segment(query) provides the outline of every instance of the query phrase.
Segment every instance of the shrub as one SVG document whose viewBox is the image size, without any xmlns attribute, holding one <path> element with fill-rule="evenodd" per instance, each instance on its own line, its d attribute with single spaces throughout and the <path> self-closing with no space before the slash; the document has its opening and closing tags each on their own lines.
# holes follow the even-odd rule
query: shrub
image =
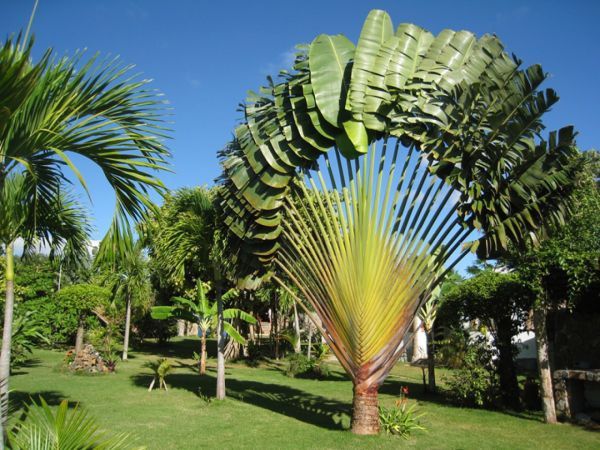
<svg viewBox="0 0 600 450">
<path fill-rule="evenodd" d="M 172 319 L 162 320 L 157 320 L 152 318 L 149 311 L 142 318 L 135 322 L 136 338 L 141 340 L 148 339 L 156 339 L 159 344 L 165 344 L 173 337 L 177 335 L 177 325 L 176 320 Z"/>
<path fill-rule="evenodd" d="M 313 366 L 313 362 L 307 358 L 304 354 L 298 353 L 294 353 L 286 358 L 287 360 L 287 367 L 285 372 L 287 376 L 292 377 L 297 377 L 305 374 L 312 371 Z"/>
<path fill-rule="evenodd" d="M 496 375 L 493 360 L 493 352 L 482 337 L 472 341 L 471 345 L 468 346 L 464 355 L 462 367 L 458 369 L 449 377 L 445 379 L 452 397 L 460 404 L 464 406 L 475 406 L 479 407 L 493 405 L 496 401 L 498 394 Z"/>
<path fill-rule="evenodd" d="M 308 359 L 304 354 L 299 353 L 291 355 L 286 358 L 288 363 L 285 372 L 287 376 L 292 377 L 305 378 L 322 379 L 327 378 L 330 374 L 329 366 L 325 363 L 322 357 L 315 359 Z"/>
<path fill-rule="evenodd" d="M 382 430 L 389 434 L 401 436 L 406 439 L 410 438 L 411 433 L 417 430 L 427 430 L 421 425 L 420 420 L 424 415 L 424 413 L 418 413 L 416 409 L 416 404 L 409 405 L 404 399 L 397 402 L 395 406 L 390 408 L 379 407 L 379 417 Z"/>
<path fill-rule="evenodd" d="M 43 328 L 32 311 L 28 311 L 23 314 L 16 315 L 13 324 L 11 348 L 11 368 L 18 367 L 24 364 L 28 359 L 34 347 L 39 344 L 48 342 L 43 333 Z"/>
</svg>

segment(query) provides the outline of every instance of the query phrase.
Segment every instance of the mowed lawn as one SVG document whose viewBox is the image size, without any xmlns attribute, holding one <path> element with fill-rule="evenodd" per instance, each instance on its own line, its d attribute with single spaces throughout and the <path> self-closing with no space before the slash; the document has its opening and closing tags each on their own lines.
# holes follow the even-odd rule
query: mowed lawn
<svg viewBox="0 0 600 450">
<path fill-rule="evenodd" d="M 118 365 L 116 374 L 96 376 L 73 375 L 56 370 L 64 355 L 60 352 L 40 350 L 35 352 L 32 363 L 15 371 L 11 380 L 12 398 L 16 404 L 41 395 L 51 404 L 57 404 L 63 399 L 79 403 L 95 417 L 102 428 L 114 432 L 126 432 L 137 437 L 137 443 L 150 449 L 195 449 L 204 448 L 237 449 L 374 449 L 411 447 L 429 449 L 600 449 L 600 434 L 567 424 L 548 426 L 540 422 L 539 415 L 513 414 L 455 407 L 446 403 L 442 397 L 425 396 L 421 390 L 421 370 L 399 363 L 382 388 L 381 403 L 392 406 L 402 386 L 409 386 L 411 401 L 418 401 L 420 411 L 427 413 L 422 421 L 429 431 L 415 433 L 409 440 L 385 435 L 366 437 L 354 436 L 348 431 L 352 386 L 343 373 L 336 369 L 328 381 L 293 379 L 285 376 L 276 364 L 265 364 L 253 369 L 243 364 L 227 364 L 227 400 L 208 404 L 199 397 L 198 392 L 212 396 L 215 388 L 215 360 L 209 360 L 209 373 L 203 377 L 198 374 L 189 356 L 198 348 L 197 339 L 189 339 L 172 341 L 165 347 L 150 345 L 131 353 L 132 360 Z M 146 391 L 153 376 L 143 364 L 160 356 L 168 356 L 177 368 L 167 379 L 169 391 Z"/>
</svg>

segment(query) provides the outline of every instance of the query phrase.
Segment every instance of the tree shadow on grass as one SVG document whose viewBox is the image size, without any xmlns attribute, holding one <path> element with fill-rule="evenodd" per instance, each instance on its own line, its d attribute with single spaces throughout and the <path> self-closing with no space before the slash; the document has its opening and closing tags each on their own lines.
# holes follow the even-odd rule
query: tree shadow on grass
<svg viewBox="0 0 600 450">
<path fill-rule="evenodd" d="M 15 370 L 11 370 L 11 376 L 22 375 L 30 373 L 25 369 L 33 368 L 41 365 L 42 361 L 40 359 L 36 358 L 30 358 L 16 367 Z"/>
<path fill-rule="evenodd" d="M 159 357 L 164 357 L 184 359 L 188 359 L 192 358 L 194 352 L 199 353 L 201 348 L 200 339 L 196 337 L 186 337 L 182 338 L 177 338 L 177 340 L 164 343 L 160 343 L 147 340 L 137 345 L 133 351 L 143 354 L 148 354 Z M 207 339 L 207 352 L 209 357 L 216 356 L 217 351 L 215 339 Z"/>
<path fill-rule="evenodd" d="M 67 399 L 62 392 L 46 390 L 41 390 L 39 391 L 30 392 L 22 391 L 12 391 L 9 398 L 10 398 L 11 409 L 19 410 L 30 404 L 33 401 L 39 404 L 40 402 L 40 397 L 42 397 L 47 404 L 51 406 L 58 406 L 63 400 Z M 77 402 L 69 402 L 70 406 L 74 406 Z"/>
<path fill-rule="evenodd" d="M 408 398 L 421 401 L 474 411 L 494 411 L 521 419 L 538 422 L 543 422 L 539 412 L 531 411 L 517 411 L 505 409 L 493 408 L 479 408 L 459 405 L 451 396 L 449 392 L 439 388 L 436 393 L 427 392 L 422 383 L 415 381 L 408 381 L 405 379 L 400 379 L 396 376 L 389 376 L 384 383 L 379 389 L 379 393 L 399 397 L 402 387 L 408 387 Z"/>
<path fill-rule="evenodd" d="M 312 394 L 292 387 L 278 384 L 268 384 L 255 381 L 244 380 L 228 377 L 226 381 L 227 397 L 250 404 L 320 427 L 335 430 L 347 429 L 349 424 L 350 404 L 345 402 Z M 196 374 L 172 374 L 167 377 L 167 384 L 174 389 L 185 389 L 197 395 L 200 391 L 203 395 L 212 395 L 216 388 L 216 378 L 212 375 L 200 376 Z M 147 388 L 151 380 L 151 374 L 139 374 L 132 377 L 133 384 Z"/>
</svg>

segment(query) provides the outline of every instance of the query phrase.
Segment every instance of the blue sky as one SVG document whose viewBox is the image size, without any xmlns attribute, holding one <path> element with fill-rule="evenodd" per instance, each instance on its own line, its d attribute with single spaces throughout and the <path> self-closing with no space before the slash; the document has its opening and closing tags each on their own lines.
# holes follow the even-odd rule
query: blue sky
<svg viewBox="0 0 600 450">
<path fill-rule="evenodd" d="M 172 168 L 176 173 L 163 176 L 168 188 L 211 183 L 219 172 L 216 153 L 231 136 L 232 130 L 241 117 L 236 108 L 250 90 L 260 86 L 268 74 L 274 74 L 291 64 L 295 44 L 309 42 L 319 33 L 344 34 L 356 42 L 363 20 L 371 8 L 387 9 L 396 25 L 402 22 L 413 22 L 436 33 L 445 28 L 469 30 L 477 34 L 494 33 L 503 41 L 508 51 L 517 54 L 526 64 L 541 63 L 551 77 L 546 86 L 557 90 L 562 99 L 546 119 L 549 130 L 573 123 L 580 132 L 578 143 L 582 149 L 597 148 L 600 141 L 598 106 L 600 102 L 600 2 L 589 1 L 370 1 L 306 0 L 293 2 L 279 1 L 203 1 L 109 0 L 81 1 L 41 0 L 33 27 L 38 55 L 51 46 L 58 55 L 70 55 L 79 49 L 87 48 L 90 55 L 95 53 L 119 55 L 125 63 L 134 63 L 143 76 L 154 79 L 153 86 L 163 92 L 173 108 L 173 138 L 169 144 L 173 153 Z M 95 238 L 101 238 L 111 219 L 114 199 L 100 173 L 84 162 L 82 167 L 93 194 L 92 208 L 96 226 Z M 3 0 L 0 28 L 2 38 L 26 26 L 33 0 Z"/>
</svg>

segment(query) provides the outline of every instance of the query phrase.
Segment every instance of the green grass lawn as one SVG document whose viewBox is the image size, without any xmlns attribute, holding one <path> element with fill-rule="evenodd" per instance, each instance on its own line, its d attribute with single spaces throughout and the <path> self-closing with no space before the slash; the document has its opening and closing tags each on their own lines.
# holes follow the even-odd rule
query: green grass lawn
<svg viewBox="0 0 600 450">
<path fill-rule="evenodd" d="M 63 399 L 80 403 L 97 419 L 102 428 L 116 432 L 127 432 L 137 436 L 139 444 L 151 449 L 245 448 L 256 449 L 347 449 L 411 447 L 433 449 L 600 449 L 600 434 L 566 424 L 554 426 L 544 425 L 536 415 L 520 415 L 455 407 L 446 403 L 442 397 L 428 397 L 422 393 L 420 370 L 399 363 L 381 389 L 381 404 L 392 406 L 403 384 L 409 386 L 410 396 L 426 414 L 422 421 L 429 431 L 415 433 L 409 440 L 385 435 L 366 437 L 355 436 L 348 431 L 352 385 L 341 372 L 335 370 L 329 380 L 322 381 L 287 378 L 275 364 L 252 368 L 242 364 L 229 364 L 227 368 L 227 400 L 207 404 L 198 397 L 198 388 L 205 394 L 214 395 L 215 381 L 214 360 L 209 360 L 208 375 L 200 377 L 188 356 L 199 346 L 196 338 L 171 342 L 166 348 L 150 345 L 141 350 L 131 352 L 132 360 L 118 365 L 116 374 L 93 376 L 74 375 L 56 370 L 63 357 L 63 353 L 40 350 L 35 353 L 31 364 L 16 371 L 11 381 L 12 399 L 16 404 L 41 395 L 51 404 L 57 404 Z M 144 363 L 161 355 L 170 357 L 178 368 L 166 379 L 171 390 L 147 392 L 152 376 Z"/>
</svg>

